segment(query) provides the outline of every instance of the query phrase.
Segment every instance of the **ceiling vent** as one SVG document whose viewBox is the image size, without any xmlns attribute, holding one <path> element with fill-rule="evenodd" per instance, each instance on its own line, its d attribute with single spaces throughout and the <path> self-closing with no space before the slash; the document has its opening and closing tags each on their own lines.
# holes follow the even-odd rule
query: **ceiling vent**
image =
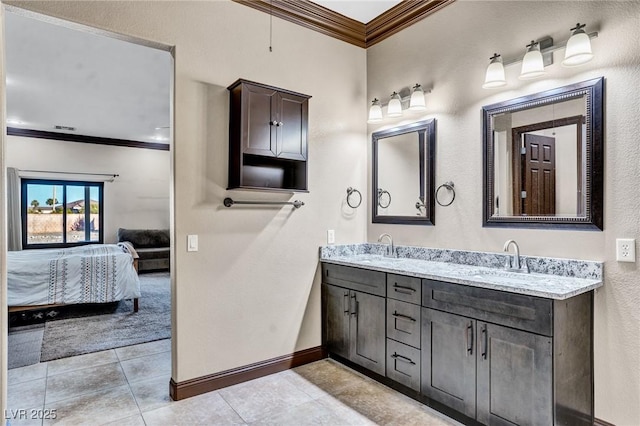
<svg viewBox="0 0 640 426">
<path fill-rule="evenodd" d="M 57 130 L 75 131 L 76 131 L 76 128 L 74 127 L 68 126 L 56 125 L 53 127 Z"/>
</svg>

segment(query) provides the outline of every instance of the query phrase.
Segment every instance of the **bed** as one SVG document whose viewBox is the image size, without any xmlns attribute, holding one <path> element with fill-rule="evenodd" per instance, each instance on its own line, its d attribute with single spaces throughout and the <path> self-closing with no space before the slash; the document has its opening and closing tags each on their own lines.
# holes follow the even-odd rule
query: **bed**
<svg viewBox="0 0 640 426">
<path fill-rule="evenodd" d="M 134 312 L 138 312 L 138 299 L 140 295 L 140 284 L 136 268 L 137 254 L 131 245 L 126 243 L 117 244 L 98 244 L 59 249 L 44 249 L 7 252 L 7 282 L 8 286 L 7 297 L 10 312 L 73 304 L 107 303 L 128 299 L 134 299 Z"/>
</svg>

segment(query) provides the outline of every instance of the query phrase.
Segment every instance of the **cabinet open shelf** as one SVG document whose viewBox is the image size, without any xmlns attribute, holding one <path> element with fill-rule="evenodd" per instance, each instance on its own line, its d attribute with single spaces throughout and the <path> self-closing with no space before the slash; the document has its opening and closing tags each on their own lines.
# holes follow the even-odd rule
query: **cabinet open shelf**
<svg viewBox="0 0 640 426">
<path fill-rule="evenodd" d="M 249 188 L 275 190 L 273 189 L 292 191 L 307 191 L 306 180 L 307 172 L 306 161 L 300 161 L 292 160 L 248 154 L 242 154 L 242 165 L 239 182 L 229 181 L 229 189 L 240 188 Z"/>
</svg>

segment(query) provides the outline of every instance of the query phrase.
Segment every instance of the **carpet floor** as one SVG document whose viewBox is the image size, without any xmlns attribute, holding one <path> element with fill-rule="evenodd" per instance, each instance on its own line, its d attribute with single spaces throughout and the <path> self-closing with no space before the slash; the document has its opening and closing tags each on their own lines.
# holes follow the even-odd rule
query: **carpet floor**
<svg viewBox="0 0 640 426">
<path fill-rule="evenodd" d="M 141 292 L 140 304 L 138 313 L 133 312 L 132 301 L 122 301 L 112 304 L 68 307 L 66 311 L 53 319 L 47 319 L 44 323 L 42 343 L 37 357 L 27 349 L 26 345 L 12 344 L 11 334 L 17 334 L 10 330 L 8 349 L 9 368 L 28 365 L 24 362 L 34 363 L 39 361 L 43 362 L 73 356 L 158 340 L 170 338 L 171 310 L 169 272 L 140 274 Z M 30 349 L 34 346 L 33 342 L 37 337 L 32 329 L 31 334 L 21 339 L 30 342 Z M 16 331 L 22 328 L 16 326 Z M 19 339 L 13 339 L 17 344 Z"/>
</svg>

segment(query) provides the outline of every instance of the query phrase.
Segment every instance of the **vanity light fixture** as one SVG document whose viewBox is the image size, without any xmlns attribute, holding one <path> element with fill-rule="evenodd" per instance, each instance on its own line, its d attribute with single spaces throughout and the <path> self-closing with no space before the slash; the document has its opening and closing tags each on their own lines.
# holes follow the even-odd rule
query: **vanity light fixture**
<svg viewBox="0 0 640 426">
<path fill-rule="evenodd" d="M 413 87 L 413 91 L 411 95 L 409 105 L 409 109 L 413 111 L 422 111 L 426 110 L 425 94 L 420 84 L 417 84 Z"/>
<path fill-rule="evenodd" d="M 567 43 L 565 53 L 565 57 L 562 63 L 563 66 L 568 67 L 578 66 L 590 61 L 594 56 L 592 52 L 590 38 L 583 29 L 587 25 L 583 24 L 577 23 L 575 27 L 569 30 L 573 32 Z"/>
<path fill-rule="evenodd" d="M 425 94 L 432 92 L 429 90 L 425 91 L 420 84 L 416 83 L 411 89 L 411 96 L 401 97 L 400 93 L 394 91 L 391 95 L 389 102 L 384 105 L 376 98 L 372 101 L 369 111 L 367 123 L 375 123 L 383 121 L 383 114 L 382 107 L 386 105 L 387 108 L 386 117 L 401 117 L 403 114 L 403 105 L 407 105 L 407 109 L 411 111 L 425 111 L 426 109 Z M 400 92 L 407 92 L 409 89 L 405 87 Z"/>
<path fill-rule="evenodd" d="M 400 95 L 394 91 L 391 96 L 387 109 L 387 115 L 390 117 L 398 117 L 402 116 L 402 107 Z"/>
<path fill-rule="evenodd" d="M 487 68 L 485 78 L 485 82 L 482 87 L 486 89 L 500 87 L 506 85 L 506 81 L 504 68 L 502 60 L 501 55 L 495 53 L 490 59 L 491 62 Z"/>
<path fill-rule="evenodd" d="M 568 67 L 581 65 L 591 60 L 593 56 L 590 39 L 598 37 L 598 32 L 586 33 L 583 28 L 587 25 L 578 23 L 571 31 L 573 35 L 566 41 L 554 44 L 552 37 L 546 37 L 539 40 L 533 40 L 527 46 L 527 51 L 523 58 L 519 59 L 506 60 L 496 53 L 490 59 L 490 63 L 486 70 L 485 79 L 482 87 L 486 89 L 501 87 L 507 83 L 504 77 L 504 67 L 518 63 L 523 63 L 519 79 L 524 80 L 539 77 L 545 74 L 544 67 L 553 64 L 553 52 L 560 49 L 565 49 L 565 55 L 561 65 Z"/>
<path fill-rule="evenodd" d="M 382 121 L 383 118 L 382 109 L 380 102 L 377 98 L 374 98 L 374 99 L 371 106 L 369 110 L 368 123 L 374 123 Z"/>
<path fill-rule="evenodd" d="M 533 40 L 527 46 L 527 51 L 522 61 L 521 73 L 518 79 L 524 80 L 536 78 L 545 74 L 544 63 L 542 54 L 540 50 L 540 44 Z"/>
</svg>

